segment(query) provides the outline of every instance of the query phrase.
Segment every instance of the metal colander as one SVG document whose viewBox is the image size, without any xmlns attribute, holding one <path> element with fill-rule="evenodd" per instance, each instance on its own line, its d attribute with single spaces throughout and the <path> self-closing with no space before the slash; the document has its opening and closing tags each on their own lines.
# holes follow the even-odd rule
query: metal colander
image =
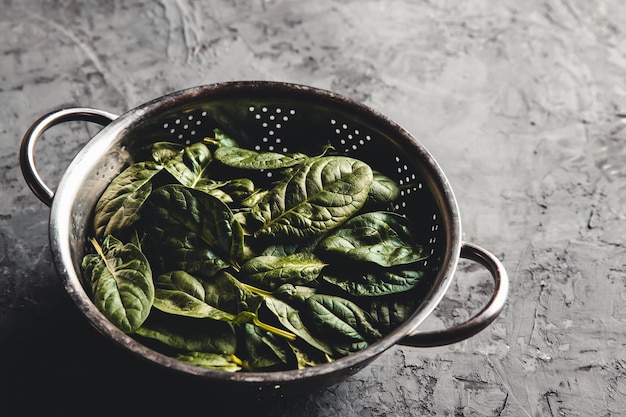
<svg viewBox="0 0 626 417">
<path fill-rule="evenodd" d="M 71 298 L 94 327 L 107 337 L 143 358 L 169 369 L 206 380 L 258 387 L 267 386 L 273 389 L 329 384 L 358 371 L 395 344 L 424 347 L 442 345 L 466 339 L 483 329 L 499 315 L 507 298 L 508 282 L 505 270 L 493 255 L 480 247 L 461 241 L 461 226 L 456 201 L 445 175 L 427 150 L 405 130 L 375 110 L 328 91 L 300 85 L 273 82 L 252 81 L 223 83 L 192 88 L 161 97 L 129 111 L 119 117 L 104 111 L 82 108 L 63 109 L 51 113 L 36 121 L 27 132 L 22 143 L 20 159 L 24 176 L 33 192 L 51 208 L 49 237 L 55 265 Z M 366 349 L 331 363 L 302 370 L 259 373 L 229 373 L 204 369 L 183 363 L 148 348 L 117 329 L 94 307 L 81 285 L 80 265 L 91 230 L 91 214 L 97 200 L 110 181 L 156 141 L 169 141 L 190 144 L 212 134 L 217 127 L 237 139 L 241 146 L 261 151 L 300 152 L 316 155 L 329 143 L 337 151 L 362 160 L 396 181 L 401 186 L 401 193 L 392 210 L 405 215 L 411 220 L 430 255 L 426 262 L 436 274 L 421 303 L 410 319 L 386 336 Z M 419 326 L 441 301 L 452 280 L 460 256 L 472 259 L 487 267 L 495 280 L 493 296 L 484 309 L 466 322 L 452 328 L 438 331 L 420 332 Z M 34 162 L 35 144 L 47 129 L 59 123 L 73 120 L 84 120 L 106 125 L 82 149 L 71 162 L 55 191 L 51 190 L 40 177 Z"/>
</svg>

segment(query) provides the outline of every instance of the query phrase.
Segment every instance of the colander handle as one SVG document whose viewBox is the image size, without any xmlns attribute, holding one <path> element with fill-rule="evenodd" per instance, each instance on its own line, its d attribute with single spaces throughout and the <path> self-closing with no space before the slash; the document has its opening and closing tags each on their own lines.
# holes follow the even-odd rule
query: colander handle
<svg viewBox="0 0 626 417">
<path fill-rule="evenodd" d="M 47 206 L 51 206 L 54 193 L 52 189 L 43 181 L 35 165 L 34 154 L 36 144 L 47 129 L 64 122 L 81 121 L 92 122 L 105 126 L 118 117 L 118 116 L 108 112 L 90 108 L 66 108 L 51 112 L 43 116 L 32 124 L 23 137 L 20 149 L 20 164 L 23 175 L 31 191 Z"/>
<path fill-rule="evenodd" d="M 478 263 L 485 267 L 492 275 L 494 282 L 493 295 L 485 307 L 477 314 L 465 322 L 443 330 L 427 331 L 414 331 L 397 343 L 415 347 L 436 347 L 455 343 L 473 336 L 483 330 L 496 319 L 504 307 L 509 291 L 509 282 L 507 273 L 501 262 L 492 254 L 486 250 L 474 244 L 463 242 L 461 248 L 460 256 Z"/>
</svg>

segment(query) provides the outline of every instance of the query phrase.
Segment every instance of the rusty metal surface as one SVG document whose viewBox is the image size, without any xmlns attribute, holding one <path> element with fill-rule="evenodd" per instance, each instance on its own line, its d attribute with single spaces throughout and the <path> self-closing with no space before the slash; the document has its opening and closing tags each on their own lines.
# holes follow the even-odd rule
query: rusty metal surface
<svg viewBox="0 0 626 417">
<path fill-rule="evenodd" d="M 538 1 L 433 2 L 367 0 L 298 2 L 293 0 L 193 2 L 189 1 L 73 1 L 0 2 L 0 415 L 32 415 L 43 408 L 66 415 L 101 415 L 115 411 L 124 415 L 139 409 L 181 412 L 206 411 L 218 415 L 254 414 L 262 416 L 620 416 L 626 413 L 626 12 L 619 1 L 594 2 Z M 106 342 L 91 329 L 68 298 L 51 261 L 48 241 L 48 208 L 27 189 L 18 165 L 19 141 L 32 121 L 59 106 L 89 106 L 119 114 L 149 100 L 191 86 L 249 78 L 288 81 L 329 89 L 374 107 L 418 137 L 441 165 L 455 191 L 463 223 L 463 239 L 493 250 L 510 272 L 511 294 L 502 316 L 476 337 L 447 347 L 425 349 L 395 346 L 367 368 L 324 391 L 243 404 L 235 394 L 217 399 L 204 390 L 180 384 L 163 390 L 161 375 L 152 368 Z M 481 269 L 461 264 L 461 275 L 428 325 L 433 329 L 461 322 L 480 309 L 491 291 Z M 42 144 L 38 166 L 53 185 L 96 127 L 79 123 L 53 130 Z M 131 399 L 128 413 L 120 412 L 123 397 Z"/>
</svg>

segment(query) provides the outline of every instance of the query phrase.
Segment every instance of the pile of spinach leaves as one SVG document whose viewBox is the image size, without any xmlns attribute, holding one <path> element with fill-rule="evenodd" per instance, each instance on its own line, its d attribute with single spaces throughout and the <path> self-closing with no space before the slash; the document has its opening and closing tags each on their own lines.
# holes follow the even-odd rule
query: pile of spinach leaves
<svg viewBox="0 0 626 417">
<path fill-rule="evenodd" d="M 423 262 L 426 256 L 407 218 L 389 210 L 399 193 L 398 184 L 360 160 L 343 155 L 335 155 L 330 145 L 314 156 L 297 153 L 262 152 L 239 147 L 235 140 L 216 128 L 214 136 L 189 145 L 166 142 L 153 143 L 144 160 L 132 163 L 107 186 L 94 209 L 92 247 L 82 260 L 83 279 L 94 304 L 115 326 L 159 351 L 198 366 L 229 371 L 266 371 L 302 368 L 332 361 L 368 346 L 404 322 L 420 301 L 419 284 L 427 273 Z"/>
</svg>

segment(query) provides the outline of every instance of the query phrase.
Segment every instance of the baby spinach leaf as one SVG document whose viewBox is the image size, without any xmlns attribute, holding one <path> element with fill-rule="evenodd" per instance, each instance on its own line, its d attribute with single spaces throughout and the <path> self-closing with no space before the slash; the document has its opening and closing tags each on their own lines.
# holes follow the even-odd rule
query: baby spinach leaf
<svg viewBox="0 0 626 417">
<path fill-rule="evenodd" d="M 276 169 L 290 167 L 295 165 L 309 158 L 308 154 L 296 153 L 259 152 L 234 146 L 220 146 L 215 150 L 214 157 L 223 164 L 234 168 L 260 170 L 267 169 Z"/>
<path fill-rule="evenodd" d="M 181 270 L 175 271 L 160 275 L 154 280 L 156 289 L 163 290 L 179 290 L 199 300 L 205 300 L 205 291 L 203 282 L 185 271 Z"/>
<path fill-rule="evenodd" d="M 180 144 L 171 142 L 154 142 L 151 151 L 152 157 L 156 162 L 160 164 L 164 164 L 168 161 L 176 156 L 181 153 L 184 148 L 184 146 Z"/>
<path fill-rule="evenodd" d="M 204 282 L 204 298 L 205 302 L 235 315 L 245 311 L 256 311 L 262 301 L 262 297 L 253 293 L 249 290 L 237 279 L 227 272 L 222 271 Z"/>
<path fill-rule="evenodd" d="M 295 356 L 297 361 L 297 365 L 298 369 L 303 369 L 320 365 L 326 363 L 332 362 L 332 357 L 316 349 L 305 349 L 301 346 L 297 346 L 293 343 L 290 343 L 290 346 Z M 308 346 L 304 346 L 305 348 Z"/>
<path fill-rule="evenodd" d="M 249 196 L 244 199 L 240 201 L 241 206 L 244 207 L 250 208 L 256 205 L 268 192 L 268 190 L 260 189 L 255 189 Z"/>
<path fill-rule="evenodd" d="M 266 298 L 263 305 L 273 314 L 286 329 L 294 334 L 316 349 L 328 354 L 332 354 L 332 350 L 328 345 L 317 338 L 308 330 L 302 321 L 299 311 L 282 301 L 274 298 Z"/>
<path fill-rule="evenodd" d="M 256 371 L 284 368 L 287 363 L 291 362 L 295 362 L 288 344 L 285 340 L 256 326 L 246 323 L 243 327 L 245 333 L 244 344 L 246 352 L 246 358 L 244 361 L 244 365 L 247 370 Z"/>
<path fill-rule="evenodd" d="M 255 184 L 251 179 L 247 178 L 233 178 L 235 179 L 220 182 L 219 189 L 229 196 L 232 202 L 240 203 L 250 197 L 255 191 Z"/>
<path fill-rule="evenodd" d="M 172 155 L 165 163 L 165 169 L 181 184 L 187 187 L 201 191 L 211 195 L 226 203 L 243 200 L 254 191 L 254 183 L 249 178 L 240 178 L 225 180 L 217 180 L 209 177 L 208 172 L 211 162 L 213 158 L 209 149 L 204 143 L 198 142 L 185 147 L 182 151 Z M 164 155 L 167 151 L 161 151 Z"/>
<path fill-rule="evenodd" d="M 426 258 L 422 246 L 416 243 L 410 229 L 410 225 L 406 217 L 390 212 L 369 212 L 357 216 L 351 219 L 320 242 L 318 249 L 320 254 L 333 255 L 357 261 L 372 262 L 385 267 L 397 265 L 414 263 Z"/>
<path fill-rule="evenodd" d="M 160 225 L 150 224 L 145 227 L 147 239 L 145 242 L 146 252 L 153 269 L 163 272 L 175 270 L 184 270 L 193 275 L 209 278 L 230 265 L 223 259 L 196 234 L 185 229 L 176 224 L 161 223 Z"/>
<path fill-rule="evenodd" d="M 214 131 L 214 137 L 208 137 L 204 138 L 204 142 L 208 144 L 208 145 L 230 147 L 234 147 L 238 146 L 237 141 L 228 135 L 220 129 L 215 128 Z"/>
<path fill-rule="evenodd" d="M 354 303 L 341 297 L 322 294 L 315 294 L 305 300 L 306 310 L 315 329 L 328 340 L 333 340 L 333 350 L 338 353 L 344 355 L 356 349 L 360 350 L 381 337 L 380 333 L 371 323 L 367 313 Z"/>
<path fill-rule="evenodd" d="M 204 192 L 217 198 L 226 204 L 235 203 L 240 204 L 256 191 L 254 183 L 251 179 L 245 178 L 236 178 L 228 180 L 223 180 L 219 181 L 206 178 L 202 178 L 193 188 Z"/>
<path fill-rule="evenodd" d="M 422 296 L 413 292 L 408 292 L 400 296 L 370 297 L 359 303 L 365 311 L 369 313 L 373 324 L 384 333 L 388 333 L 399 325 L 405 322 L 415 311 L 421 302 Z"/>
<path fill-rule="evenodd" d="M 235 353 L 237 346 L 236 332 L 231 324 L 223 321 L 205 320 L 200 320 L 178 316 L 162 314 L 156 315 L 157 319 L 151 316 L 135 333 L 144 338 L 153 340 L 175 350 L 185 352 L 194 351 L 230 355 Z"/>
<path fill-rule="evenodd" d="M 339 287 L 350 294 L 356 296 L 368 296 L 373 297 L 403 292 L 412 289 L 424 275 L 424 270 L 418 264 L 404 265 L 384 268 L 377 265 L 361 266 L 355 264 L 350 267 L 338 267 L 325 269 L 323 275 L 324 280 Z"/>
<path fill-rule="evenodd" d="M 290 283 L 296 285 L 306 284 L 317 279 L 322 269 L 326 264 L 313 254 L 301 253 L 283 256 L 272 256 L 268 255 L 255 257 L 247 261 L 241 268 L 240 273 L 245 277 L 244 281 L 255 286 L 272 291 L 285 283 Z"/>
<path fill-rule="evenodd" d="M 180 152 L 174 155 L 164 163 L 165 169 L 181 184 L 190 188 L 196 188 L 205 177 L 205 172 L 212 159 L 210 150 L 201 142 L 197 142 L 186 147 Z"/>
<path fill-rule="evenodd" d="M 300 308 L 303 304 L 306 299 L 311 296 L 317 292 L 316 288 L 305 286 L 295 286 L 291 284 L 282 284 L 278 289 L 273 292 L 273 296 L 292 305 L 296 305 L 296 308 Z"/>
<path fill-rule="evenodd" d="M 153 189 L 151 179 L 162 170 L 163 166 L 153 162 L 139 162 L 131 165 L 112 180 L 99 199 L 96 205 L 94 217 L 94 226 L 96 238 L 101 239 L 108 235 L 117 233 L 133 224 L 139 217 L 140 210 Z"/>
<path fill-rule="evenodd" d="M 296 340 L 296 335 L 290 332 L 267 323 L 260 320 L 258 316 L 255 312 L 249 311 L 242 311 L 234 318 L 233 323 L 240 325 L 248 324 L 252 324 L 258 327 L 263 330 L 267 331 L 275 335 L 283 338 L 287 340 L 292 341 Z"/>
<path fill-rule="evenodd" d="M 196 318 L 208 318 L 210 319 L 231 322 L 235 319 L 235 314 L 227 312 L 205 302 L 204 298 L 205 296 L 204 287 L 198 279 L 183 271 L 177 271 L 173 273 L 161 275 L 155 280 L 155 286 L 154 307 L 166 313 Z"/>
<path fill-rule="evenodd" d="M 263 250 L 262 255 L 275 256 L 287 256 L 302 253 L 313 253 L 324 235 L 320 235 L 309 239 L 302 239 L 297 241 L 287 242 L 279 242 L 269 245 Z"/>
<path fill-rule="evenodd" d="M 160 275 L 155 281 L 154 307 L 163 312 L 188 317 L 218 320 L 240 325 L 250 323 L 290 340 L 296 338 L 293 334 L 260 321 L 254 312 L 246 310 L 230 312 L 234 309 L 240 310 L 242 301 L 247 302 L 254 299 L 254 294 L 242 294 L 242 288 L 235 284 L 234 280 L 227 274 L 221 274 L 223 285 L 202 284 L 198 279 L 183 271 L 176 271 L 170 274 Z M 223 293 L 219 292 L 221 288 L 226 290 Z M 223 310 L 226 308 L 231 309 L 231 311 Z"/>
<path fill-rule="evenodd" d="M 233 355 L 225 355 L 213 353 L 201 352 L 190 352 L 183 354 L 178 354 L 175 358 L 181 361 L 194 365 L 209 369 L 218 370 L 229 372 L 236 372 L 241 370 L 242 368 L 240 364 L 233 360 Z"/>
<path fill-rule="evenodd" d="M 95 239 L 91 240 L 97 253 L 87 255 L 83 258 L 82 267 L 91 287 L 93 301 L 98 310 L 123 332 L 131 333 L 137 330 L 148 317 L 154 297 L 154 287 L 151 268 L 145 257 L 138 247 L 133 244 L 125 244 L 110 235 L 104 239 L 101 247 Z"/>
<path fill-rule="evenodd" d="M 373 178 L 372 170 L 367 164 L 352 158 L 341 156 L 328 156 L 308 159 L 299 165 L 297 170 L 290 177 L 282 181 L 263 198 L 252 210 L 252 215 L 263 224 L 254 235 L 286 239 L 308 238 L 323 233 L 340 225 L 356 213 L 365 203 Z"/>
<path fill-rule="evenodd" d="M 386 206 L 397 199 L 400 193 L 400 189 L 397 183 L 387 176 L 378 171 L 373 170 L 373 180 L 366 203 L 368 207 Z"/>
<path fill-rule="evenodd" d="M 221 257 L 233 264 L 243 256 L 243 231 L 240 224 L 234 219 L 232 211 L 219 199 L 201 192 L 178 185 L 169 184 L 155 190 L 148 202 L 148 207 L 156 224 L 164 224 L 175 225 L 182 230 L 186 230 L 198 236 Z"/>
</svg>

